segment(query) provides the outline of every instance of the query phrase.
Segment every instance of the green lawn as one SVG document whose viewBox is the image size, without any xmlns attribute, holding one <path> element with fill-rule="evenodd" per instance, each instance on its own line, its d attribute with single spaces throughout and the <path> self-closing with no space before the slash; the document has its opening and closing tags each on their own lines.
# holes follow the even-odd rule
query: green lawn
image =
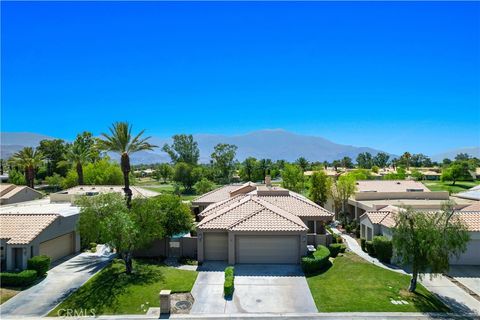
<svg viewBox="0 0 480 320">
<path fill-rule="evenodd" d="M 134 274 L 126 276 L 124 264 L 121 260 L 116 260 L 96 275 L 48 314 L 51 316 L 59 316 L 58 311 L 62 309 L 86 310 L 94 309 L 96 315 L 105 314 L 144 314 L 149 307 L 159 307 L 159 292 L 163 289 L 172 290 L 172 292 L 190 292 L 197 277 L 197 272 L 193 271 L 180 270 L 160 264 L 158 264 L 151 260 L 134 260 Z"/>
<path fill-rule="evenodd" d="M 413 312 L 417 311 L 422 312 L 434 311 L 443 312 L 449 310 L 437 298 L 422 286 L 418 284 L 417 293 L 414 294 L 407 292 L 410 277 L 381 268 L 367 262 L 353 253 L 347 253 L 334 259 L 333 266 L 323 273 L 315 276 L 307 276 L 307 281 L 319 312 Z M 397 305 L 390 303 L 391 299 L 408 301 L 407 305 Z"/>
<path fill-rule="evenodd" d="M 452 182 L 446 181 L 445 182 L 439 181 L 423 181 L 423 184 L 427 187 L 432 191 L 449 191 L 451 194 L 461 192 L 480 184 L 480 180 L 475 180 L 477 181 L 457 181 L 454 186 L 453 184 L 452 186 Z"/>
</svg>

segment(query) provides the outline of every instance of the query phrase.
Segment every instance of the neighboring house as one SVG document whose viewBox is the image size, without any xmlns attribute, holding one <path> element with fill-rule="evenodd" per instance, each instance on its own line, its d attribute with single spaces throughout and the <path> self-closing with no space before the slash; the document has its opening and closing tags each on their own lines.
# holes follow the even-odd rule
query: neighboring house
<svg viewBox="0 0 480 320">
<path fill-rule="evenodd" d="M 411 180 L 360 180 L 356 182 L 356 191 L 353 196 L 348 199 L 348 204 L 345 209 L 349 214 L 350 219 L 358 219 L 361 215 L 367 211 L 376 211 L 388 206 L 395 206 L 397 207 L 410 206 L 417 209 L 426 210 L 436 210 L 441 208 L 444 202 L 450 200 L 449 192 L 445 191 L 439 191 L 433 192 L 420 182 Z M 455 199 L 456 204 L 454 208 L 460 209 L 471 204 L 472 200 L 462 199 Z M 331 199 L 327 204 L 326 208 L 332 210 Z"/>
<path fill-rule="evenodd" d="M 268 186 L 257 186 L 250 182 L 243 185 L 228 189 L 228 197 L 220 197 L 226 194 L 221 188 L 208 194 L 201 201 L 212 200 L 214 195 L 224 199 L 210 204 L 198 215 L 201 221 L 197 224 L 198 262 L 217 260 L 226 261 L 230 264 L 241 263 L 300 263 L 300 257 L 306 254 L 308 244 L 315 245 L 328 242 L 324 225 L 332 220 L 333 214 L 302 196 L 283 188 Z"/>
<path fill-rule="evenodd" d="M 467 227 L 470 238 L 466 251 L 457 258 L 452 256 L 451 265 L 480 265 L 480 202 L 477 202 L 455 213 L 460 217 Z M 392 229 L 395 225 L 395 215 L 402 209 L 392 206 L 390 206 L 383 209 L 374 211 L 368 211 L 360 217 L 360 225 L 361 237 L 369 241 L 376 235 L 383 235 L 389 238 L 392 238 Z"/>
<path fill-rule="evenodd" d="M 79 251 L 80 249 L 80 237 L 76 230 L 76 225 L 79 218 L 79 208 L 66 203 L 62 204 L 51 204 L 48 199 L 42 199 L 13 205 L 7 205 L 0 207 L 0 235 L 1 263 L 2 269 L 8 270 L 25 269 L 29 258 L 39 255 L 47 255 L 54 261 L 58 260 Z"/>
<path fill-rule="evenodd" d="M 465 191 L 455 194 L 454 196 L 458 198 L 467 199 L 473 200 L 480 201 L 480 185 L 479 185 Z"/>
<path fill-rule="evenodd" d="M 29 201 L 41 198 L 43 194 L 29 187 L 25 186 L 19 186 L 12 184 L 1 183 L 0 186 L 0 205 L 4 205 L 22 202 Z"/>
<path fill-rule="evenodd" d="M 78 197 L 83 196 L 92 196 L 100 194 L 115 193 L 124 194 L 123 186 L 117 185 L 102 185 L 98 186 L 88 185 L 81 185 L 83 186 L 78 186 L 55 193 L 50 194 L 51 202 L 74 202 Z M 137 186 L 130 186 L 131 191 L 132 189 L 133 198 L 147 198 L 156 196 L 160 195 L 160 193 L 153 191 L 148 190 Z"/>
</svg>

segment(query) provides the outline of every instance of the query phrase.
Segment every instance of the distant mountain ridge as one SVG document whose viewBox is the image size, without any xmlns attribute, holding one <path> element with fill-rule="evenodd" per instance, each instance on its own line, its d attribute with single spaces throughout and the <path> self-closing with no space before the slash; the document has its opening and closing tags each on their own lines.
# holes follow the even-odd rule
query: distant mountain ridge
<svg viewBox="0 0 480 320">
<path fill-rule="evenodd" d="M 194 138 L 198 143 L 200 151 L 200 161 L 208 164 L 214 146 L 219 143 L 235 144 L 238 148 L 236 158 L 242 162 L 246 157 L 266 158 L 274 160 L 282 160 L 293 161 L 302 156 L 311 161 L 332 161 L 347 156 L 355 159 L 360 152 L 369 152 L 374 155 L 381 151 L 373 148 L 338 144 L 324 138 L 315 136 L 302 135 L 279 129 L 272 130 L 261 130 L 241 135 L 232 136 L 209 134 L 194 134 Z M 34 133 L 18 132 L 2 132 L 0 139 L 1 158 L 6 159 L 24 146 L 36 146 L 42 139 L 53 139 L 53 137 Z M 134 154 L 131 159 L 134 164 L 142 163 L 146 164 L 171 161 L 168 155 L 161 150 L 162 145 L 172 142 L 170 138 L 154 137 L 150 141 L 159 147 L 152 151 L 144 151 Z M 112 158 L 119 158 L 112 154 Z M 393 157 L 396 155 L 388 153 Z"/>
</svg>

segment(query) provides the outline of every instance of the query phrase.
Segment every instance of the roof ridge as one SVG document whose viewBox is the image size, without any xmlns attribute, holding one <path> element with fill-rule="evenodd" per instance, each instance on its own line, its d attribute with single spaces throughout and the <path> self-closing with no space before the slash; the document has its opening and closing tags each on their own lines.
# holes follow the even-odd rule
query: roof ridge
<svg viewBox="0 0 480 320">
<path fill-rule="evenodd" d="M 309 199 L 304 197 L 301 195 L 297 193 L 293 192 L 290 191 L 290 196 L 294 197 L 294 198 L 299 200 L 306 204 L 307 204 L 313 207 L 318 208 L 329 213 L 331 213 L 330 211 L 317 204 Z"/>
<path fill-rule="evenodd" d="M 218 188 L 212 190 L 208 192 L 201 195 L 200 195 L 192 200 L 192 202 L 195 202 L 196 200 L 213 193 L 214 192 L 215 192 L 224 188 L 226 188 L 230 186 L 237 186 L 234 184 L 227 184 L 229 185 L 224 185 Z"/>
<path fill-rule="evenodd" d="M 251 200 L 255 201 L 269 210 L 273 212 L 278 214 L 302 227 L 306 227 L 302 221 L 298 216 L 283 209 L 265 200 L 261 199 L 262 198 L 257 196 L 253 199 Z M 275 209 L 277 210 L 273 210 L 272 207 Z"/>
<path fill-rule="evenodd" d="M 200 216 L 204 217 L 209 215 L 204 215 L 204 213 L 208 211 L 213 210 L 221 205 L 233 200 L 237 198 L 242 197 L 242 198 L 246 195 L 236 195 L 236 196 L 229 198 L 223 200 L 218 202 L 213 203 L 206 207 L 203 211 L 199 213 L 199 217 Z"/>
<path fill-rule="evenodd" d="M 213 214 L 209 215 L 208 215 L 201 220 L 197 225 L 197 227 L 201 226 L 206 223 L 215 219 L 221 216 L 231 210 L 241 205 L 250 200 L 251 200 L 251 195 L 245 197 L 239 201 L 228 206 Z"/>
</svg>

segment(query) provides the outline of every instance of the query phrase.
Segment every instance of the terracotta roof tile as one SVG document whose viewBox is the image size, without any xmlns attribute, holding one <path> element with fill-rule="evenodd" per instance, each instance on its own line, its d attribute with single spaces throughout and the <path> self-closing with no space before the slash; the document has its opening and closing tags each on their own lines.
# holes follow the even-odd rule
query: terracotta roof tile
<svg viewBox="0 0 480 320">
<path fill-rule="evenodd" d="M 478 201 L 474 203 L 460 210 L 463 211 L 480 211 L 480 201 Z"/>
<path fill-rule="evenodd" d="M 28 244 L 46 228 L 56 220 L 61 215 L 55 214 L 0 214 L 0 234 L 2 239 L 8 239 L 7 244 Z"/>
</svg>

